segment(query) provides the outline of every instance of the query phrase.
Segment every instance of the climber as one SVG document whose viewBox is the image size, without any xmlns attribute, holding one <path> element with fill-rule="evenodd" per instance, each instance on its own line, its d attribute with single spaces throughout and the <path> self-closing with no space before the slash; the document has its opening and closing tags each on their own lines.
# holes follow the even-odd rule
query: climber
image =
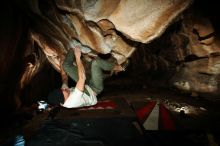
<svg viewBox="0 0 220 146">
<path fill-rule="evenodd" d="M 97 57 L 91 61 L 91 75 L 89 76 L 86 74 L 85 69 L 83 63 L 81 59 L 82 53 L 88 53 L 90 52 L 89 48 L 82 45 L 77 41 L 74 40 L 72 45 L 69 50 L 62 64 L 61 70 L 61 74 L 65 75 L 65 73 L 72 79 L 76 82 L 76 86 L 71 88 L 68 87 L 68 83 L 66 82 L 69 80 L 63 80 L 63 83 L 61 89 L 57 89 L 50 93 L 48 97 L 48 100 L 49 104 L 56 105 L 60 105 L 67 108 L 72 108 L 95 105 L 97 102 L 97 95 L 101 93 L 104 87 L 103 82 L 104 80 L 103 71 L 110 71 L 119 72 L 124 70 L 124 69 L 121 65 L 117 64 L 117 60 L 112 57 L 106 60 L 102 59 L 99 57 Z M 74 63 L 75 60 L 75 65 Z"/>
</svg>

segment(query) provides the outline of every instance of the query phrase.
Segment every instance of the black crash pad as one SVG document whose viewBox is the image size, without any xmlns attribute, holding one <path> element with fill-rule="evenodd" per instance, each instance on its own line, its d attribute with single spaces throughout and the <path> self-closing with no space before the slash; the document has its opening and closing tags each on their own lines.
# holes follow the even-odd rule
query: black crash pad
<svg viewBox="0 0 220 146">
<path fill-rule="evenodd" d="M 42 145 L 40 146 L 60 145 L 58 146 L 69 145 L 73 146 L 76 145 L 97 145 L 95 146 L 104 145 L 136 145 L 137 143 L 141 143 L 140 136 L 141 138 L 141 134 L 138 128 L 135 114 L 125 99 L 121 98 L 111 98 L 107 101 L 103 101 L 105 106 L 101 106 L 104 104 L 98 104 L 94 107 L 90 107 L 74 109 L 68 109 L 59 107 L 51 111 L 50 115 L 47 121 L 43 125 L 41 129 L 29 140 L 27 141 L 27 145 L 29 146 Z M 110 106 L 106 105 L 107 102 Z"/>
</svg>

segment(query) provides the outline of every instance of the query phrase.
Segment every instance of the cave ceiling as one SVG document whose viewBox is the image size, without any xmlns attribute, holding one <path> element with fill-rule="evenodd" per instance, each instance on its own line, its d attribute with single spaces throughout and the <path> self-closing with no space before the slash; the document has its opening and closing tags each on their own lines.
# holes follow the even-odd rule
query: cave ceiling
<svg viewBox="0 0 220 146">
<path fill-rule="evenodd" d="M 37 45 L 45 55 L 50 64 L 59 72 L 61 59 L 67 52 L 69 48 L 69 42 L 73 39 L 79 40 L 82 44 L 91 48 L 93 53 L 83 55 L 90 57 L 99 54 L 112 54 L 117 60 L 120 65 L 133 56 L 134 52 L 138 52 L 138 50 L 145 49 L 145 54 L 149 50 L 154 50 L 141 59 L 145 62 L 142 66 L 146 69 L 155 69 L 162 68 L 169 71 L 171 65 L 174 70 L 169 80 L 169 84 L 181 90 L 189 92 L 219 94 L 219 84 L 220 62 L 218 57 L 219 49 L 219 41 L 214 35 L 215 30 L 210 20 L 202 16 L 197 14 L 190 10 L 190 6 L 194 3 L 192 0 L 109 0 L 49 0 L 45 1 L 41 0 L 23 0 L 23 8 L 30 22 L 30 30 L 28 34 L 29 38 L 29 46 Z M 21 79 L 22 87 L 29 82 L 31 78 L 38 70 L 42 61 L 39 56 L 34 64 L 29 64 Z M 149 44 L 159 40 L 161 36 L 165 34 L 167 29 L 177 22 L 181 23 L 179 28 L 167 34 L 170 41 L 168 47 L 160 46 L 156 49 Z M 155 54 L 153 52 L 159 48 L 161 50 Z"/>
</svg>

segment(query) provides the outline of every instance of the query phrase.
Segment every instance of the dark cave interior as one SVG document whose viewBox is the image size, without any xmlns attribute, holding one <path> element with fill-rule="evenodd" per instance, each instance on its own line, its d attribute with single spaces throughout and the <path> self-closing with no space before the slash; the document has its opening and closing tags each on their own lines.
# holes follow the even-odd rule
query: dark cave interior
<svg viewBox="0 0 220 146">
<path fill-rule="evenodd" d="M 125 97 L 130 103 L 136 102 L 142 98 L 150 98 L 155 100 L 159 99 L 163 101 L 168 100 L 171 106 L 171 101 L 205 108 L 209 112 L 196 116 L 192 116 L 190 121 L 187 117 L 182 118 L 174 116 L 179 123 L 180 127 L 177 132 L 176 140 L 182 141 L 186 140 L 185 144 L 189 144 L 199 145 L 203 142 L 211 146 L 210 141 L 213 142 L 209 136 L 214 136 L 214 144 L 219 143 L 220 117 L 219 112 L 219 94 L 212 97 L 205 95 L 194 96 L 190 93 L 178 90 L 169 85 L 169 80 L 174 74 L 176 65 L 180 64 L 177 59 L 172 56 L 172 49 L 165 49 L 171 46 L 170 34 L 178 30 L 179 22 L 173 22 L 160 37 L 147 44 L 134 42 L 139 49 L 135 51 L 133 55 L 129 59 L 129 65 L 125 71 L 110 77 L 105 80 L 105 89 L 102 94 L 97 97 L 101 100 L 110 97 Z M 32 129 L 36 128 L 37 122 L 33 120 L 32 109 L 36 110 L 35 104 L 40 100 L 46 100 L 49 91 L 55 88 L 59 88 L 62 83 L 61 76 L 51 65 L 46 59 L 46 55 L 39 55 L 43 61 L 38 72 L 25 87 L 21 92 L 18 88 L 19 82 L 27 62 L 35 62 L 33 55 L 26 56 L 27 50 L 22 48 L 28 48 L 26 42 L 28 41 L 27 37 L 30 24 L 24 13 L 20 11 L 17 0 L 2 1 L 0 13 L 2 19 L 0 27 L 0 48 L 4 48 L 0 50 L 0 93 L 1 97 L 0 110 L 3 118 L 1 126 L 1 135 L 6 135 L 0 138 L 0 143 L 21 129 L 20 128 L 28 123 L 32 120 Z M 218 5 L 216 1 L 199 0 L 195 0 L 191 7 L 200 14 L 210 19 L 215 30 L 216 38 L 220 38 L 220 16 L 218 12 Z M 169 137 L 175 137 L 175 132 L 167 133 L 163 131 L 159 134 L 153 131 L 149 131 L 145 136 L 151 135 L 149 140 L 138 139 L 140 143 L 134 143 L 140 145 L 148 143 L 152 145 L 160 145 L 167 140 L 173 140 Z M 148 61 L 156 57 L 159 61 L 158 56 L 162 56 L 170 62 L 169 69 L 165 68 L 163 62 L 157 62 L 157 67 L 150 63 L 150 66 Z M 186 57 L 184 61 L 189 62 L 200 58 L 196 56 L 192 55 Z M 42 52 L 36 43 L 34 52 L 37 54 L 42 54 Z M 40 120 L 44 120 L 48 113 L 37 114 Z M 72 87 L 75 83 L 70 80 L 69 83 Z M 115 124 L 112 120 L 114 124 L 122 126 L 118 120 Z M 19 96 L 20 101 L 17 101 L 17 96 Z M 175 143 L 166 143 L 168 145 Z M 31 47 L 30 51 L 34 50 Z M 116 142 L 119 139 L 115 138 Z"/>
</svg>

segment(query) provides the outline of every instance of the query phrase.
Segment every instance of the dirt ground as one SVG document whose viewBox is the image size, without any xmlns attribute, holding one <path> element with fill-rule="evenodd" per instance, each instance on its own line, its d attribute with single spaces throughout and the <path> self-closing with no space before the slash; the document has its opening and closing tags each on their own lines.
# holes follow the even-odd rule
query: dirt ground
<svg viewBox="0 0 220 146">
<path fill-rule="evenodd" d="M 121 87 L 113 88 L 110 83 L 107 88 L 103 94 L 102 94 L 101 98 L 118 97 L 122 97 L 126 99 L 131 102 L 145 99 L 150 100 L 157 100 L 161 103 L 165 105 L 167 109 L 169 109 L 171 115 L 178 125 L 178 130 L 187 130 L 185 129 L 193 130 L 210 131 L 208 130 L 220 131 L 220 101 L 214 101 L 210 99 L 202 97 L 193 97 L 189 94 L 184 94 L 179 92 L 175 90 L 168 90 L 168 89 L 143 86 L 135 88 L 130 86 L 125 87 Z"/>
<path fill-rule="evenodd" d="M 203 139 L 204 135 L 208 140 L 209 145 L 214 145 L 219 144 L 219 140 L 220 138 L 219 134 L 220 128 L 220 103 L 200 97 L 191 97 L 190 95 L 178 93 L 177 91 L 160 88 L 155 88 L 147 86 L 138 86 L 134 87 L 130 86 L 119 86 L 118 85 L 116 89 L 114 84 L 108 83 L 104 91 L 98 98 L 102 100 L 114 97 L 115 98 L 123 98 L 127 100 L 129 104 L 136 101 L 151 100 L 159 101 L 162 104 L 168 109 L 173 120 L 175 124 L 177 133 L 181 132 L 186 133 L 191 133 L 189 136 L 199 140 Z M 1 131 L 1 135 L 0 142 L 4 142 L 6 140 L 10 137 L 23 130 L 36 131 L 41 123 L 48 117 L 48 113 L 43 114 L 39 114 L 32 111 L 36 110 L 36 105 L 34 105 L 30 107 L 25 107 L 9 118 L 7 118 L 11 121 L 7 123 L 7 119 L 6 120 L 5 125 Z"/>
</svg>

